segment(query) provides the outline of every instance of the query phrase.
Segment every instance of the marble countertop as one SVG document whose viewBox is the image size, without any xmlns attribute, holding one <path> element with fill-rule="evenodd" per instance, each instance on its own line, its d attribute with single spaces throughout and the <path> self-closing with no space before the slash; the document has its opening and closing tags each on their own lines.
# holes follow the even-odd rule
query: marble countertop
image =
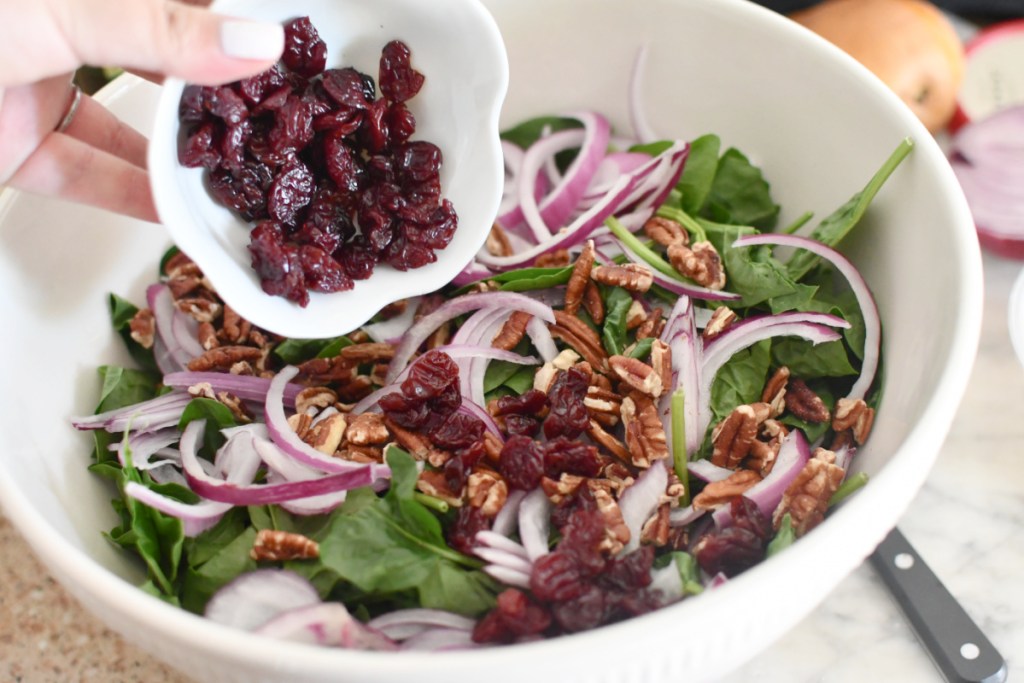
<svg viewBox="0 0 1024 683">
<path fill-rule="evenodd" d="M 932 473 L 899 525 L 905 535 L 1007 659 L 1010 674 L 1024 666 L 1024 586 L 1018 576 L 1024 561 L 1024 423 L 1018 412 L 1024 404 L 1024 372 L 1014 354 L 1007 329 L 1007 307 L 1011 287 L 1024 264 L 988 255 L 984 258 L 986 295 L 982 337 L 977 361 L 962 404 Z M 7 521 L 0 517 L 0 676 L 0 680 L 21 683 L 105 682 L 189 683 L 186 678 L 119 637 L 76 604 L 34 559 L 29 548 Z M 767 683 L 894 681 L 925 683 L 942 680 L 872 568 L 866 563 L 845 580 L 816 611 L 769 649 L 726 679 L 726 683 L 756 681 Z"/>
</svg>

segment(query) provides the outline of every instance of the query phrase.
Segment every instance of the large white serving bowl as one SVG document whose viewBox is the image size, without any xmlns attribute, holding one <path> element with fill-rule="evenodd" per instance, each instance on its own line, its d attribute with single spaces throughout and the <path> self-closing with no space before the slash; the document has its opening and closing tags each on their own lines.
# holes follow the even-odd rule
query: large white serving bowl
<svg viewBox="0 0 1024 683">
<path fill-rule="evenodd" d="M 783 208 L 782 225 L 808 209 L 823 217 L 863 185 L 903 136 L 913 137 L 917 148 L 892 177 L 844 249 L 859 266 L 876 294 L 884 325 L 884 395 L 870 442 L 857 456 L 856 467 L 872 475 L 868 485 L 795 546 L 713 591 L 650 615 L 584 634 L 525 645 L 440 654 L 385 654 L 323 650 L 271 641 L 222 627 L 162 603 L 135 588 L 141 571 L 100 537 L 114 522 L 107 485 L 86 471 L 91 442 L 68 425 L 68 416 L 90 411 L 97 392 L 96 364 L 126 360 L 106 321 L 105 294 L 111 290 L 139 300 L 168 238 L 160 228 L 48 201 L 6 194 L 0 216 L 0 284 L 4 290 L 3 394 L 0 494 L 5 511 L 56 577 L 89 608 L 128 639 L 202 681 L 323 681 L 452 683 L 456 681 L 675 682 L 713 679 L 742 664 L 796 624 L 856 567 L 900 517 L 926 476 L 953 417 L 971 369 L 980 329 L 982 285 L 979 251 L 967 206 L 940 150 L 900 100 L 847 56 L 785 19 L 741 0 L 487 0 L 507 43 L 512 74 L 503 125 L 528 116 L 584 108 L 601 109 L 623 131 L 629 132 L 627 92 L 633 58 L 642 45 L 650 49 L 640 95 L 651 126 L 661 135 L 687 138 L 714 131 L 761 163 Z M 158 92 L 154 86 L 122 78 L 103 94 L 110 107 L 146 130 Z"/>
</svg>

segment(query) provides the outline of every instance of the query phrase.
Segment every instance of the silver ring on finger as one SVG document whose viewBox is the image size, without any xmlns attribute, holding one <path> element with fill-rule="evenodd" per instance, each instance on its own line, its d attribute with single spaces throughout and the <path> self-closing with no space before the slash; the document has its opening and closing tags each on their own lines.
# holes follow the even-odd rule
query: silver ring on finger
<svg viewBox="0 0 1024 683">
<path fill-rule="evenodd" d="M 64 132 L 71 124 L 78 110 L 82 97 L 82 89 L 76 84 L 72 83 L 69 104 L 63 117 L 55 128 L 55 132 Z"/>
</svg>

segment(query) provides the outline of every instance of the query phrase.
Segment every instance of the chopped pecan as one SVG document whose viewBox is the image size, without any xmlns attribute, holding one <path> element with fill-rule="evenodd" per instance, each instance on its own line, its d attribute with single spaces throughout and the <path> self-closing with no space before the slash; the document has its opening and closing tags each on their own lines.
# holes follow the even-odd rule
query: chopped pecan
<svg viewBox="0 0 1024 683">
<path fill-rule="evenodd" d="M 537 372 L 534 377 L 534 383 L 533 388 L 546 393 L 559 370 L 566 370 L 576 364 L 580 357 L 576 352 L 571 349 L 564 349 L 551 361 L 545 363 Z"/>
<path fill-rule="evenodd" d="M 713 446 L 712 461 L 717 466 L 735 469 L 749 453 L 752 444 L 756 439 L 760 425 L 768 418 L 770 411 L 768 404 L 761 402 L 738 406 L 712 430 L 712 442 Z"/>
<path fill-rule="evenodd" d="M 587 433 L 593 441 L 601 446 L 614 456 L 625 462 L 632 462 L 632 458 L 629 451 L 623 443 L 613 435 L 606 431 L 597 420 L 591 418 Z"/>
<path fill-rule="evenodd" d="M 665 391 L 666 386 L 659 371 L 636 358 L 619 355 L 610 356 L 608 363 L 611 369 L 626 385 L 649 396 L 657 398 Z"/>
<path fill-rule="evenodd" d="M 623 463 L 616 460 L 608 459 L 602 466 L 602 476 L 620 496 L 622 492 L 634 483 L 635 479 L 631 470 Z"/>
<path fill-rule="evenodd" d="M 680 243 L 676 243 L 668 247 L 667 254 L 672 265 L 678 272 L 699 284 L 709 289 L 721 289 L 725 286 L 726 276 L 720 257 L 712 244 L 706 241 L 695 243 L 689 247 Z"/>
<path fill-rule="evenodd" d="M 264 332 L 257 328 L 254 327 L 249 330 L 248 340 L 250 344 L 262 349 L 267 349 L 271 344 L 275 343 L 275 340 Z"/>
<path fill-rule="evenodd" d="M 222 312 L 222 304 L 202 297 L 188 297 L 179 299 L 175 302 L 178 309 L 182 312 L 190 316 L 198 322 L 205 322 L 210 323 L 219 318 Z"/>
<path fill-rule="evenodd" d="M 304 440 L 308 432 L 312 425 L 313 419 L 311 415 L 304 413 L 295 413 L 287 418 L 287 422 L 292 429 L 300 439 Z"/>
<path fill-rule="evenodd" d="M 467 480 L 467 499 L 470 506 L 478 508 L 485 517 L 492 518 L 503 508 L 508 496 L 508 487 L 505 481 L 495 472 L 483 470 L 471 473 Z"/>
<path fill-rule="evenodd" d="M 222 314 L 222 320 L 220 332 L 221 341 L 228 344 L 239 344 L 244 343 L 247 338 L 251 325 L 248 321 L 242 318 L 231 306 L 224 304 Z"/>
<path fill-rule="evenodd" d="M 301 534 L 286 531 L 271 529 L 260 529 L 257 534 L 250 552 L 250 557 L 257 561 L 285 561 L 303 559 L 311 559 L 319 557 L 319 547 L 318 543 Z"/>
<path fill-rule="evenodd" d="M 490 345 L 494 348 L 506 350 L 513 350 L 525 336 L 527 326 L 532 318 L 532 315 L 523 311 L 514 311 L 502 325 L 499 331 L 493 339 Z"/>
<path fill-rule="evenodd" d="M 611 427 L 618 423 L 619 417 L 619 410 L 621 403 L 621 397 L 613 391 L 591 385 L 587 391 L 587 395 L 584 399 L 584 404 L 587 408 L 591 418 L 597 421 L 603 426 Z"/>
<path fill-rule="evenodd" d="M 585 323 L 574 316 L 570 316 L 559 310 L 554 310 L 556 324 L 549 327 L 553 337 L 562 341 L 572 347 L 597 370 L 602 371 L 607 367 L 607 356 L 602 343 L 596 332 Z"/>
<path fill-rule="evenodd" d="M 702 332 L 702 338 L 706 341 L 712 340 L 723 332 L 737 320 L 737 314 L 732 310 L 724 306 L 719 306 L 713 312 L 708 322 L 705 326 Z"/>
<path fill-rule="evenodd" d="M 383 448 L 376 446 L 364 446 L 349 444 L 338 454 L 345 459 L 364 464 L 383 463 Z"/>
<path fill-rule="evenodd" d="M 643 468 L 650 467 L 654 461 L 667 458 L 669 453 L 665 431 L 656 406 L 652 400 L 645 395 L 635 392 L 623 399 L 620 412 L 625 431 L 625 439 L 634 465 Z"/>
<path fill-rule="evenodd" d="M 499 462 L 503 444 L 499 437 L 492 431 L 489 430 L 484 432 L 483 443 L 485 456 L 490 462 L 495 464 Z"/>
<path fill-rule="evenodd" d="M 606 312 L 603 300 L 600 291 L 597 286 L 593 281 L 588 281 L 583 293 L 582 306 L 593 322 L 597 325 L 601 325 L 604 321 Z"/>
<path fill-rule="evenodd" d="M 332 390 L 323 386 L 312 386 L 304 388 L 298 392 L 295 398 L 295 404 L 296 412 L 304 413 L 309 412 L 317 412 L 335 404 L 338 400 L 337 394 Z"/>
<path fill-rule="evenodd" d="M 789 382 L 784 398 L 786 408 L 796 417 L 806 422 L 815 423 L 821 423 L 829 421 L 830 415 L 828 408 L 823 401 L 802 379 L 792 378 Z"/>
<path fill-rule="evenodd" d="M 819 447 L 787 488 L 773 515 L 773 525 L 778 528 L 785 514 L 789 512 L 794 530 L 797 536 L 801 536 L 821 522 L 828 508 L 829 500 L 844 478 L 846 472 L 835 464 L 835 453 Z"/>
<path fill-rule="evenodd" d="M 427 495 L 443 500 L 453 507 L 461 507 L 463 503 L 461 491 L 453 491 L 449 485 L 447 479 L 442 471 L 426 469 L 420 473 L 416 486 L 418 490 Z"/>
<path fill-rule="evenodd" d="M 651 366 L 659 376 L 663 387 L 663 392 L 668 390 L 672 385 L 672 356 L 671 348 L 659 339 L 655 339 L 651 344 L 650 362 Z"/>
<path fill-rule="evenodd" d="M 557 505 L 576 493 L 576 492 L 582 484 L 585 478 L 581 476 L 563 472 L 558 480 L 556 480 L 546 477 L 542 477 L 540 485 L 545 494 L 552 503 Z"/>
<path fill-rule="evenodd" d="M 229 392 L 223 391 L 217 393 L 216 399 L 230 410 L 237 423 L 242 424 L 251 423 L 254 418 L 253 414 L 243 400 Z"/>
<path fill-rule="evenodd" d="M 400 316 L 407 310 L 409 301 L 406 299 L 400 299 L 384 306 L 379 313 L 380 318 L 383 320 L 388 320 Z"/>
<path fill-rule="evenodd" d="M 644 293 L 648 291 L 653 284 L 653 280 L 650 268 L 645 265 L 630 263 L 618 265 L 600 265 L 593 268 L 590 274 L 593 280 L 602 284 L 621 287 L 631 292 Z"/>
<path fill-rule="evenodd" d="M 588 240 L 576 261 L 566 289 L 564 311 L 570 315 L 575 315 L 578 311 L 588 285 L 595 260 L 595 248 L 592 240 Z"/>
<path fill-rule="evenodd" d="M 559 268 L 568 266 L 571 261 L 570 255 L 567 249 L 557 249 L 539 256 L 535 260 L 534 265 L 539 268 Z"/>
<path fill-rule="evenodd" d="M 239 361 L 255 362 L 262 357 L 262 350 L 253 347 L 236 345 L 216 347 L 206 351 L 200 356 L 189 361 L 188 370 L 195 372 L 227 369 Z"/>
<path fill-rule="evenodd" d="M 770 473 L 774 465 L 784 439 L 788 433 L 788 429 L 780 421 L 770 418 L 764 421 L 760 428 L 758 438 L 753 442 L 744 466 L 757 472 L 763 477 Z"/>
<path fill-rule="evenodd" d="M 218 346 L 220 342 L 217 337 L 217 333 L 215 327 L 209 322 L 200 322 L 197 328 L 197 337 L 200 344 L 204 350 L 209 350 Z"/>
<path fill-rule="evenodd" d="M 155 339 L 155 318 L 151 309 L 145 308 L 137 311 L 129 322 L 130 337 L 145 349 L 152 349 Z"/>
<path fill-rule="evenodd" d="M 667 247 L 673 244 L 680 243 L 686 245 L 689 240 L 689 236 L 686 230 L 679 222 L 659 216 L 654 216 L 644 224 L 643 229 L 646 235 L 660 245 Z"/>
<path fill-rule="evenodd" d="M 382 414 L 376 413 L 364 413 L 350 418 L 349 423 L 344 433 L 345 439 L 348 443 L 359 446 L 374 445 L 380 445 L 389 442 L 390 435 Z"/>
<path fill-rule="evenodd" d="M 326 455 L 333 455 L 338 449 L 346 432 L 347 422 L 345 415 L 337 411 L 319 419 L 314 420 L 302 440 L 316 450 Z"/>
<path fill-rule="evenodd" d="M 849 430 L 855 442 L 862 445 L 869 436 L 874 419 L 875 412 L 873 408 L 869 407 L 863 399 L 856 399 L 842 398 L 837 401 L 831 427 L 837 434 L 844 431 Z"/>
<path fill-rule="evenodd" d="M 665 321 L 662 316 L 663 312 L 660 307 L 654 307 L 646 316 L 636 329 L 636 339 L 639 340 L 652 337 L 658 337 L 663 330 Z"/>
<path fill-rule="evenodd" d="M 639 328 L 647 319 L 648 314 L 643 305 L 639 300 L 634 299 L 631 303 L 626 315 L 626 330 L 633 330 Z"/>
<path fill-rule="evenodd" d="M 510 256 L 514 253 L 510 242 L 505 232 L 496 222 L 492 226 L 485 243 L 486 250 L 492 255 L 499 257 L 505 257 Z"/>
<path fill-rule="evenodd" d="M 618 553 L 630 539 L 631 534 L 623 518 L 621 510 L 616 500 L 607 489 L 600 485 L 594 480 L 588 480 L 587 483 L 590 489 L 598 511 L 603 515 L 607 535 L 598 547 L 613 554 Z"/>
<path fill-rule="evenodd" d="M 179 299 L 187 296 L 199 290 L 204 285 L 202 275 L 197 269 L 183 268 L 176 274 L 168 278 L 166 283 L 174 299 Z"/>
<path fill-rule="evenodd" d="M 164 274 L 170 277 L 182 274 L 197 274 L 202 275 L 198 265 L 194 263 L 188 255 L 181 251 L 175 251 L 167 260 L 164 264 L 163 269 Z"/>
<path fill-rule="evenodd" d="M 230 374 L 242 376 L 255 376 L 257 373 L 252 364 L 248 361 L 239 361 L 232 364 L 229 370 Z"/>
<path fill-rule="evenodd" d="M 762 480 L 761 475 L 751 470 L 742 469 L 734 472 L 725 479 L 707 484 L 702 491 L 693 498 L 692 504 L 694 508 L 708 510 L 729 502 L 735 497 L 742 494 L 747 490 Z"/>
<path fill-rule="evenodd" d="M 667 502 L 658 507 L 655 513 L 643 524 L 640 534 L 640 541 L 642 544 L 653 545 L 661 547 L 667 544 L 671 532 L 670 519 L 670 506 Z"/>
<path fill-rule="evenodd" d="M 783 412 L 786 406 L 786 389 L 790 374 L 790 369 L 786 366 L 781 366 L 775 372 L 766 384 L 762 391 L 761 401 L 769 404 L 772 417 L 777 417 Z"/>
<path fill-rule="evenodd" d="M 395 347 L 389 343 L 383 342 L 369 342 L 355 344 L 342 348 L 340 352 L 340 356 L 349 361 L 357 364 L 370 363 L 390 360 L 394 357 Z"/>
<path fill-rule="evenodd" d="M 355 363 L 339 355 L 332 358 L 313 358 L 298 365 L 300 375 L 313 384 L 326 384 L 332 382 L 344 383 L 351 381 L 355 374 Z"/>
</svg>

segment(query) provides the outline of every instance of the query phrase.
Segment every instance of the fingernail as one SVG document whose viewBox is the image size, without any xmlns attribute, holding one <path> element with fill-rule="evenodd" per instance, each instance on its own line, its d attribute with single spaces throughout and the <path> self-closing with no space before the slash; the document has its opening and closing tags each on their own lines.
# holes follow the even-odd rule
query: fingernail
<svg viewBox="0 0 1024 683">
<path fill-rule="evenodd" d="M 221 23 L 220 31 L 221 47 L 224 54 L 232 58 L 261 60 L 276 59 L 282 54 L 284 43 L 284 33 L 283 26 L 279 24 L 233 19 L 228 19 Z"/>
</svg>

